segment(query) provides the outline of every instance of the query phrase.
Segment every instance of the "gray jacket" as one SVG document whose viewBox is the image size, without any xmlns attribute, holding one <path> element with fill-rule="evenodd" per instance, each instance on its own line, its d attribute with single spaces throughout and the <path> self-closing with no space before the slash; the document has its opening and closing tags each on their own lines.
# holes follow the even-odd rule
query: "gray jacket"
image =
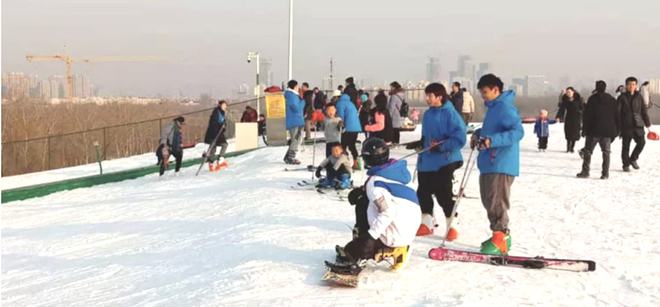
<svg viewBox="0 0 660 307">
<path fill-rule="evenodd" d="M 175 123 L 177 122 L 172 121 L 163 128 L 161 132 L 160 143 L 161 144 L 165 144 L 165 145 L 169 144 L 172 145 L 174 141 L 174 134 L 179 130 L 179 126 Z"/>
<path fill-rule="evenodd" d="M 338 117 L 332 118 L 327 117 L 324 121 L 324 132 L 326 143 L 337 142 L 341 142 L 341 130 L 339 126 L 340 122 L 342 122 L 342 119 Z"/>
<path fill-rule="evenodd" d="M 401 128 L 403 120 L 400 114 L 400 110 L 403 102 L 404 96 L 403 91 L 391 96 L 390 95 L 387 108 L 389 112 L 392 119 L 392 128 Z"/>
</svg>

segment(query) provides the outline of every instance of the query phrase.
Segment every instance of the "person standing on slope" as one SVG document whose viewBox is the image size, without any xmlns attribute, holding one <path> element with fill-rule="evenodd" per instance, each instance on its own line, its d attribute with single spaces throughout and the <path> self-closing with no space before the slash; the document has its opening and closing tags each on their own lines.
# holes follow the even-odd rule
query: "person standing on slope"
<svg viewBox="0 0 660 307">
<path fill-rule="evenodd" d="M 351 101 L 349 96 L 346 94 L 342 94 L 339 99 L 336 105 L 337 112 L 337 116 L 343 120 L 344 126 L 344 131 L 341 136 L 341 142 L 344 152 L 348 150 L 350 151 L 353 158 L 353 169 L 356 170 L 360 169 L 358 162 L 358 153 L 356 145 L 358 134 L 362 132 L 357 109 Z"/>
<path fill-rule="evenodd" d="M 606 83 L 602 80 L 596 82 L 596 87 L 593 95 L 588 100 L 583 116 L 583 130 L 586 138 L 585 147 L 580 153 L 583 160 L 582 171 L 576 175 L 579 178 L 589 178 L 591 157 L 596 145 L 598 144 L 602 153 L 602 166 L 601 179 L 609 179 L 610 155 L 610 147 L 611 143 L 619 134 L 620 119 L 616 99 L 606 92 Z"/>
<path fill-rule="evenodd" d="M 459 113 L 462 112 L 463 107 L 464 103 L 464 93 L 461 88 L 461 84 L 458 82 L 453 82 L 451 89 L 450 99 L 454 107 Z"/>
<path fill-rule="evenodd" d="M 462 112 L 462 114 L 465 124 L 468 125 L 475 111 L 475 104 L 474 99 L 469 91 L 465 90 L 467 89 L 465 88 L 462 89 L 463 95 L 463 105 L 462 110 L 457 110 Z"/>
<path fill-rule="evenodd" d="M 491 73 L 481 77 L 478 83 L 478 87 L 487 109 L 482 127 L 474 132 L 470 144 L 473 149 L 478 147 L 479 151 L 477 163 L 480 173 L 479 181 L 481 201 L 487 212 L 493 237 L 481 243 L 481 252 L 489 254 L 507 254 L 510 248 L 511 242 L 509 231 L 509 219 L 507 211 L 510 207 L 510 196 L 511 186 L 515 177 L 519 175 L 520 154 L 519 143 L 524 135 L 521 118 L 515 104 L 515 93 L 511 91 L 503 91 L 503 81 Z"/>
<path fill-rule="evenodd" d="M 305 121 L 303 113 L 304 111 L 305 103 L 299 95 L 299 88 L 297 80 L 290 80 L 287 85 L 287 89 L 284 94 L 285 98 L 286 112 L 285 116 L 286 118 L 286 129 L 288 130 L 290 138 L 289 142 L 289 146 L 284 158 L 284 162 L 287 164 L 293 164 L 297 165 L 301 163 L 296 157 L 296 154 L 300 145 L 302 137 L 302 132 L 305 126 Z"/>
<path fill-rule="evenodd" d="M 463 159 L 460 151 L 466 142 L 466 126 L 461 117 L 450 101 L 445 87 L 438 83 L 430 83 L 425 90 L 427 104 L 430 108 L 423 114 L 422 125 L 422 139 L 407 146 L 408 149 L 418 149 L 431 148 L 419 154 L 417 164 L 419 184 L 416 193 L 420 202 L 422 214 L 422 221 L 417 232 L 418 237 L 432 234 L 436 224 L 433 213 L 434 195 L 444 214 L 448 224 L 455 205 L 453 198 L 453 177 L 454 171 L 463 165 Z M 455 240 L 458 234 L 454 228 L 447 224 L 447 236 L 446 240 L 451 241 Z"/>
<path fill-rule="evenodd" d="M 362 154 L 368 170 L 368 177 L 364 186 L 354 189 L 349 195 L 349 202 L 355 206 L 356 224 L 353 233 L 353 239 L 344 247 L 336 247 L 338 260 L 355 265 L 361 268 L 366 264 L 366 260 L 373 259 L 380 260 L 389 256 L 394 257 L 395 261 L 391 268 L 395 270 L 401 268 L 406 262 L 409 255 L 409 245 L 414 241 L 421 214 L 415 191 L 406 185 L 411 181 L 411 175 L 407 168 L 405 160 L 389 160 L 389 147 L 383 140 L 376 138 L 370 138 L 363 143 Z"/>
<path fill-rule="evenodd" d="M 159 174 L 161 177 L 168 167 L 169 159 L 170 154 L 174 156 L 176 161 L 175 172 L 178 173 L 181 166 L 183 155 L 182 135 L 181 130 L 186 118 L 180 116 L 176 118 L 169 124 L 162 129 L 161 133 L 160 144 L 157 150 L 157 155 L 160 167 Z"/>
<path fill-rule="evenodd" d="M 227 167 L 227 163 L 224 157 L 228 144 L 225 136 L 226 128 L 226 114 L 228 106 L 226 100 L 220 100 L 217 107 L 213 111 L 210 117 L 207 129 L 205 135 L 205 143 L 211 145 L 208 152 L 209 154 L 205 158 L 209 165 L 209 171 L 213 172 L 221 169 Z M 221 148 L 218 158 L 214 159 L 217 146 L 220 146 Z"/>
<path fill-rule="evenodd" d="M 392 119 L 393 133 L 393 138 L 392 140 L 393 144 L 400 144 L 400 134 L 401 128 L 403 124 L 403 119 L 401 115 L 401 108 L 403 104 L 404 98 L 404 91 L 402 87 L 398 82 L 394 81 L 390 85 L 388 108 L 390 115 Z"/>
<path fill-rule="evenodd" d="M 563 120 L 564 124 L 565 137 L 567 141 L 567 153 L 573 153 L 574 151 L 575 143 L 581 138 L 581 128 L 582 114 L 584 106 L 583 100 L 579 93 L 576 92 L 573 87 L 568 87 L 562 97 L 556 117 L 556 120 L 561 121 Z"/>
<path fill-rule="evenodd" d="M 635 170 L 640 168 L 637 161 L 645 145 L 644 127 L 650 128 L 651 124 L 647 109 L 644 104 L 643 97 L 637 89 L 637 79 L 633 77 L 626 78 L 626 91 L 618 97 L 618 103 L 621 122 L 622 154 L 623 172 L 629 172 L 631 165 Z M 630 144 L 633 139 L 636 144 L 631 155 L 630 150 Z"/>
<path fill-rule="evenodd" d="M 345 94 L 349 96 L 350 100 L 354 105 L 357 109 L 359 109 L 358 100 L 359 96 L 358 92 L 357 87 L 354 82 L 354 78 L 351 76 L 352 77 L 348 77 L 345 81 L 346 85 L 344 89 L 343 90 L 343 94 Z"/>
</svg>

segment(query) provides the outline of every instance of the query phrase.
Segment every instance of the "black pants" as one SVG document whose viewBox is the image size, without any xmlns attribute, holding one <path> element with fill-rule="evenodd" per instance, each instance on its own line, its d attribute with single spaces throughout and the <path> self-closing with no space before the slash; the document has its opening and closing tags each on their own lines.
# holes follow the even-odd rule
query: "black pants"
<svg viewBox="0 0 660 307">
<path fill-rule="evenodd" d="M 358 152 L 356 146 L 356 144 L 358 136 L 358 132 L 344 132 L 341 136 L 341 144 L 344 151 L 345 151 L 346 153 L 347 147 L 350 152 L 351 153 L 354 160 L 358 159 Z"/>
<path fill-rule="evenodd" d="M 362 259 L 373 259 L 378 251 L 384 248 L 388 248 L 381 240 L 372 238 L 368 233 L 369 225 L 367 215 L 368 202 L 361 204 L 357 204 L 355 209 L 356 217 L 356 223 L 355 227 L 358 228 L 358 236 L 354 239 L 346 244 L 344 250 L 353 260 Z"/>
<path fill-rule="evenodd" d="M 162 144 L 158 147 L 157 151 L 157 155 L 160 167 L 159 173 L 162 177 L 166 169 L 165 164 L 166 166 L 166 162 L 165 159 L 169 159 L 169 155 L 173 155 L 175 158 L 176 163 L 175 170 L 177 172 L 179 171 L 181 166 L 183 154 L 183 150 L 179 149 L 180 150 L 172 150 L 168 145 L 168 153 L 167 157 L 163 157 L 163 149 L 164 149 L 166 145 Z"/>
<path fill-rule="evenodd" d="M 454 171 L 462 166 L 462 162 L 455 162 L 441 168 L 437 171 L 433 172 L 418 172 L 418 183 L 417 195 L 419 199 L 422 213 L 433 215 L 433 204 L 434 204 L 432 196 L 435 196 L 438 203 L 443 210 L 445 217 L 450 217 L 454 207 L 453 192 L 453 175 Z"/>
<path fill-rule="evenodd" d="M 538 149 L 543 149 L 543 150 L 547 149 L 548 139 L 548 137 L 539 137 L 538 140 Z"/>
<path fill-rule="evenodd" d="M 621 154 L 623 166 L 629 166 L 631 161 L 637 161 L 645 145 L 644 130 L 640 131 L 636 131 L 629 135 L 624 135 L 622 142 L 622 154 Z M 634 140 L 636 145 L 630 155 L 630 145 L 632 140 Z"/>
<path fill-rule="evenodd" d="M 574 148 L 576 143 L 576 141 L 572 140 L 567 140 L 567 152 L 574 152 Z"/>
<path fill-rule="evenodd" d="M 392 131 L 392 143 L 395 144 L 399 144 L 400 142 L 400 134 L 401 128 L 393 128 Z"/>
<path fill-rule="evenodd" d="M 610 157 L 610 153 L 611 137 L 593 137 L 587 136 L 585 143 L 585 148 L 582 150 L 583 154 L 583 161 L 582 172 L 588 174 L 590 169 L 590 164 L 592 155 L 596 145 L 599 144 L 602 154 L 602 175 L 609 175 Z"/>
<path fill-rule="evenodd" d="M 326 158 L 330 156 L 332 151 L 332 148 L 337 145 L 341 145 L 340 144 L 339 142 L 328 142 L 330 143 L 326 143 Z"/>
</svg>

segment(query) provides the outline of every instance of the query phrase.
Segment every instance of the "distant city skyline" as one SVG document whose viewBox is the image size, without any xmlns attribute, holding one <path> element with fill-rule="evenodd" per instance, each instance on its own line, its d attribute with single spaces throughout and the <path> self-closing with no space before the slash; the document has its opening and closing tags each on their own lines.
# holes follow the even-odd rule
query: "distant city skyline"
<svg viewBox="0 0 660 307">
<path fill-rule="evenodd" d="M 650 0 L 637 1 L 634 6 L 611 0 L 585 3 L 563 0 L 539 3 L 532 1 L 512 0 L 505 4 L 482 0 L 451 3 L 426 0 L 413 0 L 401 5 L 387 5 L 377 0 L 353 1 L 342 0 L 334 1 L 309 0 L 296 2 L 294 14 L 294 78 L 318 86 L 328 83 L 330 58 L 334 58 L 334 88 L 349 75 L 372 84 L 383 84 L 395 80 L 416 82 L 427 78 L 429 57 L 436 58 L 441 80 L 450 80 L 449 72 L 469 69 L 479 75 L 480 63 L 490 63 L 492 70 L 506 81 L 542 74 L 550 85 L 563 88 L 567 76 L 574 86 L 591 86 L 596 79 L 621 80 L 631 74 L 643 80 L 660 78 L 657 52 L 660 42 L 652 33 L 660 33 L 660 21 L 656 16 L 660 8 L 660 1 Z M 97 83 L 104 95 L 149 96 L 161 95 L 195 97 L 205 93 L 218 97 L 230 95 L 246 84 L 250 90 L 254 85 L 254 65 L 245 62 L 247 52 L 256 51 L 269 60 L 271 84 L 286 82 L 288 1 L 257 0 L 245 2 L 150 0 L 85 1 L 69 0 L 34 1 L 6 0 L 2 2 L 2 72 L 22 72 L 44 76 L 64 74 L 63 63 L 27 63 L 25 54 L 53 54 L 67 52 L 76 57 L 109 56 L 159 56 L 168 60 L 156 63 L 79 64 L 74 67 L 74 73 L 88 76 Z M 458 58 L 468 54 L 473 60 L 470 68 L 458 67 Z"/>
</svg>

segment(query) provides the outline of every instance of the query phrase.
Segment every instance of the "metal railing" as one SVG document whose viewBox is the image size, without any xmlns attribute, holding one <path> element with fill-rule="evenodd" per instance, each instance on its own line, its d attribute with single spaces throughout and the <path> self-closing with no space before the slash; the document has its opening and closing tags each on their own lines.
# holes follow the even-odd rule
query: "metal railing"
<svg viewBox="0 0 660 307">
<path fill-rule="evenodd" d="M 210 114 L 216 106 L 190 112 L 175 114 L 164 117 L 102 127 L 81 131 L 65 133 L 21 140 L 2 142 L 2 176 L 8 176 L 55 169 L 97 162 L 96 149 L 100 152 L 103 160 L 121 158 L 155 151 L 159 143 L 162 128 L 173 119 L 179 116 L 185 116 L 185 124 L 182 130 L 184 143 L 203 142 Z M 233 138 L 235 131 L 235 123 L 239 122 L 246 105 L 256 108 L 257 98 L 251 99 L 229 104 L 226 134 L 227 138 Z M 262 110 L 265 103 L 263 96 L 261 102 Z"/>
</svg>

